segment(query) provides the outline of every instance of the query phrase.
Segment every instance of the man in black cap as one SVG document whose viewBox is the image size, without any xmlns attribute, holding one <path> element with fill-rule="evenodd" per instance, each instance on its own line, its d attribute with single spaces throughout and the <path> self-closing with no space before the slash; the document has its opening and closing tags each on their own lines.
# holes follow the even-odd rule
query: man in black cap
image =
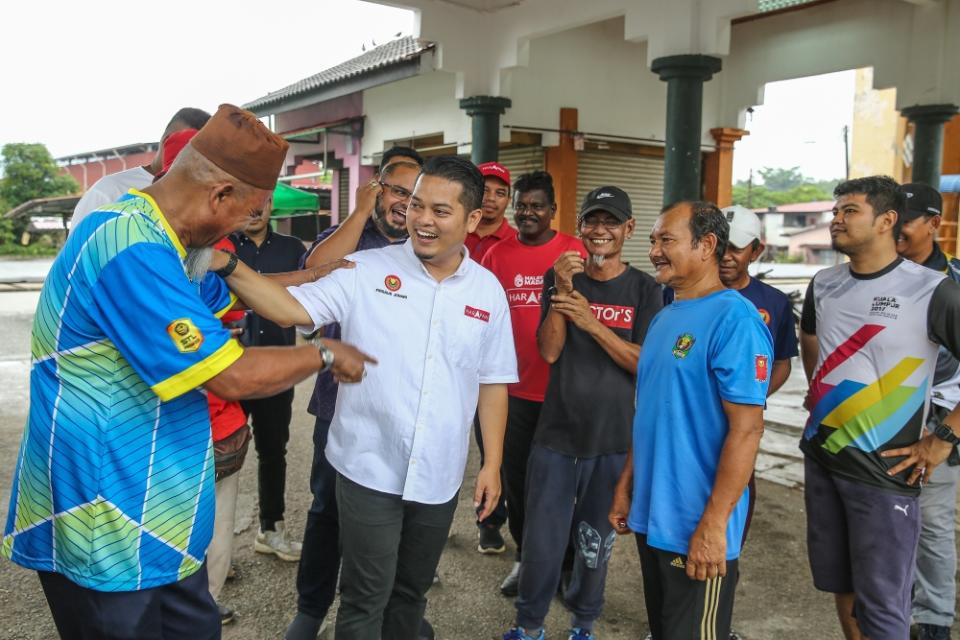
<svg viewBox="0 0 960 640">
<path fill-rule="evenodd" d="M 959 457 L 951 455 L 947 464 L 939 465 L 925 481 L 920 497 L 921 529 L 917 553 L 913 594 L 912 617 L 918 626 L 919 640 L 948 640 L 955 616 L 956 574 L 955 521 Z M 960 260 L 943 251 L 936 239 L 941 220 L 942 196 L 937 190 L 924 183 L 903 184 L 906 201 L 903 226 L 897 242 L 897 251 L 900 256 L 932 269 L 946 273 L 951 279 L 960 282 Z M 960 401 L 960 363 L 945 349 L 939 348 L 927 428 L 931 433 Z"/>
<path fill-rule="evenodd" d="M 660 289 L 652 277 L 621 261 L 623 242 L 633 234 L 635 224 L 628 195 L 616 187 L 601 187 L 586 195 L 577 223 L 588 256 L 585 261 L 577 251 L 564 252 L 544 275 L 538 343 L 542 357 L 551 365 L 548 384 L 528 461 L 526 507 L 516 624 L 504 635 L 505 640 L 535 640 L 544 638 L 543 624 L 560 577 L 561 566 L 572 528 L 575 553 L 572 578 L 563 596 L 573 615 L 569 638 L 576 640 L 591 637 L 593 624 L 601 613 L 607 566 L 616 536 L 607 518 L 613 494 L 630 445 L 636 366 L 648 324 L 662 306 Z"/>
</svg>

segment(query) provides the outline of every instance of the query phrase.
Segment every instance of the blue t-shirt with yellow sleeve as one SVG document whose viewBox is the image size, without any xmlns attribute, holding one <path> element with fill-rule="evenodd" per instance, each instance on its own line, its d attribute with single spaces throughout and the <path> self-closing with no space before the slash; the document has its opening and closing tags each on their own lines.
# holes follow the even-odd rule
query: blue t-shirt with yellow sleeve
<svg viewBox="0 0 960 640">
<path fill-rule="evenodd" d="M 33 325 L 30 411 L 17 462 L 1 553 L 26 568 L 60 573 L 79 585 L 101 591 L 132 591 L 178 582 L 201 568 L 212 533 L 214 514 L 214 469 L 206 398 L 196 388 L 237 361 L 243 351 L 217 318 L 235 302 L 221 278 L 209 274 L 202 282 L 191 282 L 184 269 L 185 251 L 153 199 L 135 190 L 120 200 L 89 215 L 74 231 L 54 263 L 42 289 Z"/>
<path fill-rule="evenodd" d="M 637 398 L 633 429 L 634 485 L 628 525 L 635 532 L 645 534 L 650 547 L 687 555 L 689 542 L 701 518 L 714 485 L 721 452 L 730 427 L 723 406 L 723 402 L 764 406 L 773 359 L 772 337 L 751 302 L 735 291 L 723 290 L 701 298 L 675 301 L 663 309 L 650 324 L 638 364 Z M 749 497 L 746 489 L 729 519 L 726 533 L 728 561 L 739 556 Z"/>
</svg>

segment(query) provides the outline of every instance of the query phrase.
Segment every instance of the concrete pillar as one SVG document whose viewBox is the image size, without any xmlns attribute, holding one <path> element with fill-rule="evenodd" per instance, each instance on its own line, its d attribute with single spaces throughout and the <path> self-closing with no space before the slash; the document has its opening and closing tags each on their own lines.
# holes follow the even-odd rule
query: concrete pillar
<svg viewBox="0 0 960 640">
<path fill-rule="evenodd" d="M 667 82 L 667 101 L 665 159 L 665 170 L 663 200 L 666 205 L 679 200 L 699 199 L 701 195 L 700 171 L 702 167 L 700 158 L 703 84 L 721 69 L 721 59 L 711 56 L 688 54 L 661 57 L 652 61 L 651 70 L 659 75 L 660 79 Z"/>
<path fill-rule="evenodd" d="M 578 155 L 574 145 L 574 134 L 578 129 L 578 110 L 574 108 L 560 108 L 560 144 L 556 147 L 548 147 L 545 152 L 545 170 L 552 175 L 558 211 L 553 223 L 554 228 L 565 233 L 574 234 L 576 230 L 576 220 L 580 204 L 577 199 L 578 165 Z"/>
<path fill-rule="evenodd" d="M 704 163 L 704 198 L 715 203 L 720 207 L 732 205 L 733 167 L 734 144 L 750 132 L 741 129 L 724 127 L 711 129 L 710 132 L 716 142 L 716 147 L 714 151 L 706 155 Z"/>
<path fill-rule="evenodd" d="M 939 189 L 943 148 L 943 125 L 958 113 L 958 106 L 951 104 L 941 104 L 939 105 L 918 105 L 904 108 L 900 111 L 914 126 L 913 162 L 912 167 L 912 182 L 921 182 Z"/>
<path fill-rule="evenodd" d="M 460 100 L 460 108 L 465 110 L 472 120 L 471 160 L 476 164 L 497 160 L 499 152 L 499 126 L 500 117 L 512 104 L 509 98 L 494 96 L 473 96 Z"/>
</svg>

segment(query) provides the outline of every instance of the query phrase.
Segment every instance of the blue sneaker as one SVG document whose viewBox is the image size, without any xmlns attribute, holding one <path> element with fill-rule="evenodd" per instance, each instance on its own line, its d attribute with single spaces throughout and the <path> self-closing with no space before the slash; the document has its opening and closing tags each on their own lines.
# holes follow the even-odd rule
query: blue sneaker
<svg viewBox="0 0 960 640">
<path fill-rule="evenodd" d="M 502 636 L 502 640 L 544 640 L 545 634 L 543 627 L 539 630 L 538 635 L 534 636 L 528 635 L 525 628 L 515 626 L 510 629 Z"/>
<path fill-rule="evenodd" d="M 594 639 L 597 637 L 593 635 L 591 631 L 585 630 L 578 627 L 573 627 L 569 633 L 568 640 L 583 640 Z"/>
</svg>

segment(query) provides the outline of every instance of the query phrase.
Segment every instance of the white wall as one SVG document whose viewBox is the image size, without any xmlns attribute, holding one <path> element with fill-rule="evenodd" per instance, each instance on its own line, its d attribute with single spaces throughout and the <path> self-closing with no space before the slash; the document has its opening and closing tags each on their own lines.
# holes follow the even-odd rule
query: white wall
<svg viewBox="0 0 960 640">
<path fill-rule="evenodd" d="M 364 133 L 361 151 L 364 163 L 373 163 L 372 154 L 383 150 L 384 141 L 440 133 L 444 133 L 444 143 L 468 143 L 470 139 L 470 119 L 459 107 L 455 94 L 456 79 L 454 74 L 440 71 L 427 71 L 422 75 L 369 89 L 364 92 L 363 105 L 365 117 Z"/>
</svg>

